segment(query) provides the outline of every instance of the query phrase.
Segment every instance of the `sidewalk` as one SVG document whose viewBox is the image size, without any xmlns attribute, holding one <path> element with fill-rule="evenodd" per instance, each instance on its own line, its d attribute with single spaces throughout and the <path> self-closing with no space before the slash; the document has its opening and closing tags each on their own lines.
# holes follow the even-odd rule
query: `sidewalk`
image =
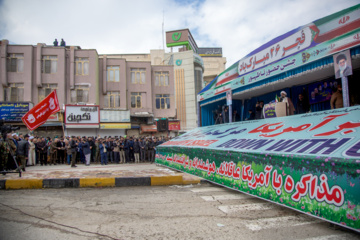
<svg viewBox="0 0 360 240">
<path fill-rule="evenodd" d="M 67 187 L 71 188 L 82 187 L 111 187 L 136 186 L 178 185 L 195 184 L 200 183 L 201 179 L 197 177 L 188 174 L 175 171 L 155 164 L 146 163 L 132 164 L 111 164 L 107 165 L 93 164 L 89 166 L 82 164 L 78 164 L 76 168 L 72 168 L 66 164 L 47 166 L 30 166 L 26 168 L 26 172 L 22 172 L 21 178 L 18 173 L 13 173 L 4 175 L 0 175 L 0 189 L 24 189 L 47 188 L 62 188 Z"/>
</svg>

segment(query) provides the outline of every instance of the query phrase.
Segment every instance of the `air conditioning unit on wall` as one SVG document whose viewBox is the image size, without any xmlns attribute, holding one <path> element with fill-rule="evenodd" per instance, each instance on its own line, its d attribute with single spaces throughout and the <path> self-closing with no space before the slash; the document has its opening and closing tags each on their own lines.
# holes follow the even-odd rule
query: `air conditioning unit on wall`
<svg viewBox="0 0 360 240">
<path fill-rule="evenodd" d="M 157 123 L 157 130 L 160 132 L 164 131 L 168 131 L 168 119 L 159 119 Z"/>
</svg>

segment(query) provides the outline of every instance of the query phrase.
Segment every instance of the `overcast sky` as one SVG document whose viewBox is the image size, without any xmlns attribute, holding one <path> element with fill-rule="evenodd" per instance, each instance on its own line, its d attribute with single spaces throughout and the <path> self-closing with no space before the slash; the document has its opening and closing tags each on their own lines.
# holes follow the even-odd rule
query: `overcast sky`
<svg viewBox="0 0 360 240">
<path fill-rule="evenodd" d="M 67 45 L 74 45 L 79 46 L 83 49 L 96 49 L 99 54 L 132 53 L 149 53 L 151 49 L 163 48 L 162 25 L 164 18 L 164 31 L 168 31 L 189 28 L 199 47 L 223 47 L 223 56 L 227 58 L 227 67 L 270 40 L 293 29 L 346 8 L 359 4 L 360 0 L 231 0 L 203 0 L 199 1 L 185 0 L 90 0 L 0 0 L 0 39 L 7 39 L 14 44 L 22 44 L 35 45 L 40 42 L 52 45 L 55 38 L 65 40 Z M 170 52 L 165 43 L 165 51 Z"/>
</svg>

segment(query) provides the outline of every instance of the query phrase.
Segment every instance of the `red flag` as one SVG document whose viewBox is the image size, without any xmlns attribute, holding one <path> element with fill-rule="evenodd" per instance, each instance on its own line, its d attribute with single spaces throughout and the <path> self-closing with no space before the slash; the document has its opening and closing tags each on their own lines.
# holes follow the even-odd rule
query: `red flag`
<svg viewBox="0 0 360 240">
<path fill-rule="evenodd" d="M 22 117 L 22 120 L 29 130 L 33 130 L 45 123 L 50 116 L 51 115 L 61 110 L 60 109 L 60 108 L 56 92 L 56 90 L 53 90 L 48 96 L 35 106 L 28 112 Z"/>
</svg>

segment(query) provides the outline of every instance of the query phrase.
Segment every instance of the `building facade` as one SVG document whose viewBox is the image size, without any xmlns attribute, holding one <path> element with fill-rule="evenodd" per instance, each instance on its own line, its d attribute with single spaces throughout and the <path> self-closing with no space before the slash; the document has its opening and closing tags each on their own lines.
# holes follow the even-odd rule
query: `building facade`
<svg viewBox="0 0 360 240">
<path fill-rule="evenodd" d="M 10 114 L 0 111 L 0 116 L 9 124 L 21 126 L 20 132 L 28 132 L 20 117 L 11 119 L 11 114 L 17 111 L 14 106 L 20 103 L 28 104 L 27 109 L 38 103 L 52 91 L 56 90 L 62 111 L 36 130 L 33 134 L 48 136 L 76 135 L 87 136 L 160 135 L 177 135 L 179 128 L 158 132 L 156 125 L 156 119 L 164 119 L 177 125 L 175 99 L 174 66 L 167 64 L 152 65 L 151 54 L 107 55 L 99 55 L 95 49 L 82 49 L 77 46 L 68 46 L 62 47 L 43 44 L 31 45 L 10 45 L 7 39 L 0 42 L 0 103 L 9 106 L 5 109 Z M 93 119 L 81 118 L 76 119 L 73 117 L 89 111 Z"/>
</svg>

